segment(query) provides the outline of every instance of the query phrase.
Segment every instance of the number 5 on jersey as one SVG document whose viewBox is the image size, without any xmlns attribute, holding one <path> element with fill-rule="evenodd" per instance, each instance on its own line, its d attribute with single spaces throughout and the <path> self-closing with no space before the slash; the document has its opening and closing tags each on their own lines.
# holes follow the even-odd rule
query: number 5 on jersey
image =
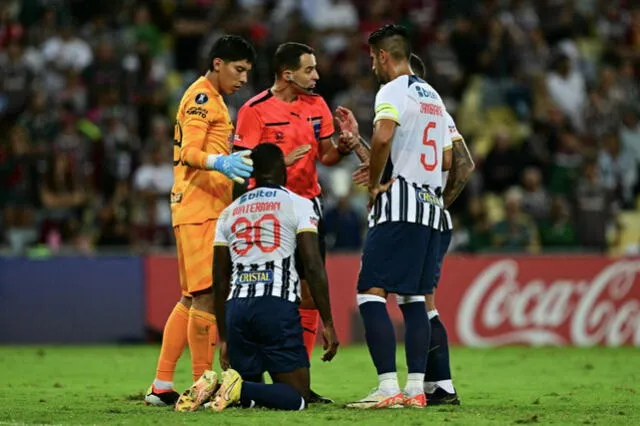
<svg viewBox="0 0 640 426">
<path fill-rule="evenodd" d="M 433 121 L 428 123 L 424 130 L 423 137 L 423 145 L 432 148 L 433 152 L 433 162 L 428 162 L 427 154 L 423 153 L 420 157 L 421 164 L 423 165 L 424 169 L 428 171 L 432 171 L 436 169 L 438 162 L 438 156 L 436 142 L 434 139 L 429 139 L 429 131 L 436 128 L 436 122 Z"/>
<path fill-rule="evenodd" d="M 240 239 L 232 248 L 237 254 L 241 256 L 245 255 L 255 246 L 265 253 L 270 253 L 280 247 L 280 238 L 281 230 L 280 223 L 276 216 L 272 214 L 266 214 L 253 223 L 245 217 L 238 218 L 231 226 L 231 231 Z M 263 227 L 266 232 L 267 235 L 263 235 Z"/>
</svg>

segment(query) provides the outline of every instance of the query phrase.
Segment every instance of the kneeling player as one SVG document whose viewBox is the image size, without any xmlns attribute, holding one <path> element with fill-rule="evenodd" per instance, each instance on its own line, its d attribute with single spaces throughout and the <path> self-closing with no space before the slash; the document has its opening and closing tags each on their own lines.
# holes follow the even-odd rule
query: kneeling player
<svg viewBox="0 0 640 426">
<path fill-rule="evenodd" d="M 286 169 L 282 151 L 275 144 L 265 143 L 257 146 L 252 153 L 256 188 L 237 199 L 221 215 L 216 232 L 214 266 L 215 309 L 222 344 L 221 348 L 222 382 L 212 399 L 211 407 L 217 412 L 237 402 L 244 407 L 256 406 L 284 410 L 299 410 L 304 408 L 310 396 L 309 363 L 303 340 L 303 332 L 298 311 L 300 299 L 300 280 L 297 274 L 294 254 L 297 245 L 309 281 L 311 292 L 323 322 L 325 347 L 324 361 L 330 361 L 336 354 L 338 343 L 333 326 L 327 281 L 317 239 L 318 216 L 314 210 L 312 202 L 285 189 Z M 208 371 L 190 390 L 190 409 L 196 409 L 209 398 L 216 386 L 217 378 L 214 372 Z M 264 372 L 269 372 L 275 384 L 257 383 Z"/>
</svg>

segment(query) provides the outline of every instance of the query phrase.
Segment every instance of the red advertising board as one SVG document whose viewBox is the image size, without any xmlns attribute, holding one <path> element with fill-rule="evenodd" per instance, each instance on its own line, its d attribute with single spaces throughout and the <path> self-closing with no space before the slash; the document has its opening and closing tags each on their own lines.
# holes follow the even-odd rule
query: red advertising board
<svg viewBox="0 0 640 426">
<path fill-rule="evenodd" d="M 511 344 L 537 345 L 614 346 L 629 345 L 640 346 L 640 259 L 615 259 L 599 256 L 480 256 L 476 257 L 448 256 L 445 262 L 441 283 L 437 291 L 436 302 L 452 343 L 469 346 L 495 346 Z M 332 307 L 339 336 L 343 344 L 362 340 L 362 329 L 355 300 L 356 282 L 360 261 L 358 255 L 332 255 L 327 258 L 327 269 L 330 281 Z M 177 263 L 173 257 L 149 257 L 147 261 L 147 323 L 152 329 L 161 330 L 165 320 L 180 294 L 177 278 Z M 400 330 L 402 317 L 394 301 L 389 306 L 392 317 Z"/>
</svg>

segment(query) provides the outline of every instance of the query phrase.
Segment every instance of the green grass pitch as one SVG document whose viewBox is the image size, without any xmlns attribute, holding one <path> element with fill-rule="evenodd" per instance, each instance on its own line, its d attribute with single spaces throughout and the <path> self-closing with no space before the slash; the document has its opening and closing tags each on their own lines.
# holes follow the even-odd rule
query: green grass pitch
<svg viewBox="0 0 640 426">
<path fill-rule="evenodd" d="M 636 348 L 608 349 L 544 348 L 452 349 L 454 382 L 463 402 L 460 407 L 429 407 L 423 410 L 407 409 L 361 411 L 342 408 L 343 403 L 363 397 L 376 385 L 376 377 L 366 348 L 358 346 L 342 348 L 334 362 L 324 364 L 319 361 L 320 347 L 313 356 L 312 381 L 314 389 L 337 400 L 334 406 L 313 406 L 307 411 L 290 413 L 261 410 L 230 409 L 218 414 L 212 412 L 176 413 L 167 408 L 146 407 L 142 402 L 143 392 L 151 381 L 159 348 L 152 345 L 134 346 L 56 347 L 0 347 L 0 425 L 28 424 L 127 425 L 168 425 L 191 424 L 216 425 L 282 425 L 287 424 L 330 425 L 398 425 L 444 424 L 448 425 L 566 424 L 640 425 L 640 351 Z M 183 357 L 175 379 L 180 391 L 189 384 L 190 368 L 188 357 Z M 402 386 L 405 372 L 403 356 L 399 351 L 398 361 Z"/>
</svg>

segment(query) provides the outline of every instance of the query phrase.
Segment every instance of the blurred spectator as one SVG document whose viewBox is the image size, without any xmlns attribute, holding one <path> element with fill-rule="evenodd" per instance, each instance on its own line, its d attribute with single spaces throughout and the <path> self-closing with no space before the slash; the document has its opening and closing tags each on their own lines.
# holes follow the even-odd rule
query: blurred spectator
<svg viewBox="0 0 640 426">
<path fill-rule="evenodd" d="M 74 160 L 70 153 L 59 151 L 51 155 L 47 164 L 40 189 L 40 196 L 45 212 L 40 237 L 42 241 L 54 246 L 54 250 L 58 248 L 60 243 L 72 243 L 79 235 L 83 227 L 84 214 L 90 194 L 83 187 L 82 178 L 73 164 Z"/>
<path fill-rule="evenodd" d="M 492 236 L 491 224 L 486 207 L 483 203 L 481 197 L 474 197 L 469 201 L 468 212 L 468 216 L 469 218 L 467 226 L 469 230 L 469 240 L 467 250 L 471 252 L 478 252 L 489 248 L 492 244 L 491 240 Z"/>
<path fill-rule="evenodd" d="M 169 130 L 164 121 L 157 121 L 154 126 L 153 136 L 154 142 L 148 145 L 147 159 L 135 172 L 133 176 L 133 185 L 134 193 L 140 212 L 136 219 L 137 243 L 143 241 L 155 246 L 166 246 L 172 241 L 171 210 L 167 200 L 170 195 L 173 183 L 173 165 L 171 161 L 171 151 L 172 143 L 168 135 Z"/>
<path fill-rule="evenodd" d="M 548 192 L 543 186 L 542 175 L 540 169 L 532 167 L 524 169 L 522 177 L 523 192 L 522 197 L 522 205 L 523 211 L 537 221 L 540 221 L 548 218 L 551 207 L 551 198 Z"/>
<path fill-rule="evenodd" d="M 13 39 L 9 41 L 5 51 L 0 53 L 0 116 L 11 122 L 15 121 L 19 114 L 23 112 L 28 102 L 33 86 L 34 75 L 27 62 L 24 56 L 24 50 L 20 41 Z"/>
<path fill-rule="evenodd" d="M 583 166 L 583 174 L 574 192 L 573 205 L 574 220 L 579 244 L 587 250 L 605 251 L 607 247 L 607 231 L 610 225 L 616 223 L 617 208 L 613 194 L 602 182 L 599 174 L 597 162 L 589 159 Z"/>
<path fill-rule="evenodd" d="M 604 149 L 601 150 L 598 158 L 599 174 L 603 184 L 607 189 L 615 194 L 616 198 L 620 200 L 623 208 L 634 207 L 635 202 L 634 197 L 634 191 L 637 181 L 637 164 L 631 155 L 626 155 L 621 146 L 619 137 L 617 133 L 606 135 L 604 142 Z"/>
<path fill-rule="evenodd" d="M 569 208 L 564 198 L 558 196 L 553 198 L 551 205 L 550 214 L 548 218 L 541 221 L 539 225 L 541 245 L 545 249 L 562 249 L 567 250 L 576 245 L 577 241 L 575 228 L 572 222 Z"/>
<path fill-rule="evenodd" d="M 36 228 L 36 209 L 39 203 L 38 190 L 37 159 L 30 143 L 27 131 L 23 126 L 16 125 L 10 131 L 7 149 L 0 153 L 0 179 L 3 189 L 0 203 L 3 207 L 3 221 L 6 232 L 6 238 L 14 253 L 23 253 L 27 246 L 35 241 L 37 237 Z"/>
<path fill-rule="evenodd" d="M 527 215 L 522 212 L 522 193 L 520 189 L 513 187 L 505 195 L 505 218 L 494 225 L 492 231 L 493 236 L 492 241 L 493 246 L 501 250 L 514 251 L 532 251 L 537 248 L 538 240 L 537 230 L 535 225 Z"/>
<path fill-rule="evenodd" d="M 569 117 L 573 126 L 581 132 L 584 128 L 584 121 L 583 114 L 586 103 L 586 86 L 582 75 L 576 70 L 572 69 L 570 58 L 564 54 L 560 54 L 555 60 L 551 71 L 547 77 L 547 89 L 552 100 L 560 107 L 561 111 Z"/>
<path fill-rule="evenodd" d="M 483 169 L 484 187 L 486 191 L 501 193 L 510 187 L 517 184 L 522 168 L 521 158 L 518 149 L 512 145 L 511 136 L 504 128 L 496 133 L 492 150 L 489 153 L 484 161 L 482 168 Z"/>
<path fill-rule="evenodd" d="M 335 206 L 327 210 L 325 218 L 325 222 L 327 245 L 328 250 L 335 251 L 356 251 L 362 247 L 362 236 L 365 224 L 358 212 L 350 205 L 350 196 L 341 196 L 338 200 Z"/>
</svg>

